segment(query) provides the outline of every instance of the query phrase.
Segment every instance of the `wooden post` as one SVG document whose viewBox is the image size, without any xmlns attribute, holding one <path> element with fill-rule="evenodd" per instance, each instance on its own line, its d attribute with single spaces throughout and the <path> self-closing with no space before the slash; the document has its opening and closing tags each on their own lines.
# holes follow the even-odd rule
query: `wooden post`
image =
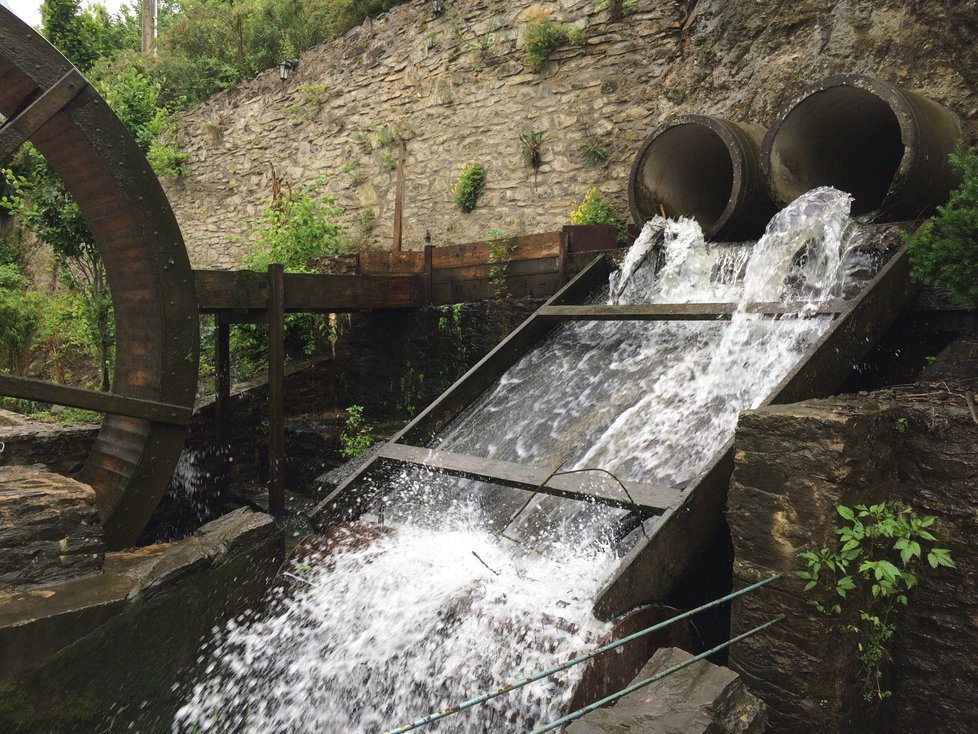
<svg viewBox="0 0 978 734">
<path fill-rule="evenodd" d="M 231 386 L 230 367 L 230 350 L 229 345 L 230 325 L 219 312 L 215 315 L 216 327 L 216 346 L 215 350 L 216 362 L 215 370 L 217 442 L 223 448 L 230 445 L 230 390 Z"/>
<path fill-rule="evenodd" d="M 559 247 L 558 265 L 559 281 L 562 286 L 567 283 L 568 279 L 567 263 L 569 247 L 569 233 L 566 229 L 560 232 Z"/>
<path fill-rule="evenodd" d="M 285 509 L 284 494 L 284 313 L 284 267 L 280 264 L 272 264 L 268 266 L 269 289 L 269 300 L 266 314 L 268 342 L 268 445 L 269 471 L 269 512 L 274 515 L 280 515 Z"/>
<path fill-rule="evenodd" d="M 422 301 L 425 306 L 431 305 L 432 297 L 431 285 L 432 275 L 433 246 L 429 244 L 424 246 L 423 253 L 423 269 L 422 273 L 423 283 L 423 292 Z"/>
<path fill-rule="evenodd" d="M 393 241 L 392 248 L 393 252 L 401 252 L 402 236 L 402 221 L 404 190 L 404 171 L 406 146 L 402 139 L 399 144 L 399 152 L 397 168 L 397 177 L 395 195 L 395 203 L 393 231 Z"/>
<path fill-rule="evenodd" d="M 142 0 L 141 7 L 141 52 L 143 57 L 147 57 L 155 54 L 156 38 L 156 0 Z"/>
</svg>

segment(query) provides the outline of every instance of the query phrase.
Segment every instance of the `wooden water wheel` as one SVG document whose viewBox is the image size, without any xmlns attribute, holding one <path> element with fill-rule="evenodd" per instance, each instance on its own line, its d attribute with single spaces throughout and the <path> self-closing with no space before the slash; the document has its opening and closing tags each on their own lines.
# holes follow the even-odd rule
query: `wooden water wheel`
<svg viewBox="0 0 978 734">
<path fill-rule="evenodd" d="M 70 190 L 90 228 L 105 267 L 112 295 L 116 334 L 116 358 L 111 394 L 0 374 L 0 394 L 101 411 L 105 416 L 81 478 L 94 488 L 109 548 L 130 546 L 142 531 L 167 487 L 182 448 L 196 393 L 199 337 L 197 300 L 191 267 L 177 222 L 154 172 L 127 130 L 88 82 L 54 47 L 5 8 L 0 7 L 0 113 L 7 119 L 0 129 L 0 165 L 4 165 L 25 141 L 33 143 Z"/>
</svg>

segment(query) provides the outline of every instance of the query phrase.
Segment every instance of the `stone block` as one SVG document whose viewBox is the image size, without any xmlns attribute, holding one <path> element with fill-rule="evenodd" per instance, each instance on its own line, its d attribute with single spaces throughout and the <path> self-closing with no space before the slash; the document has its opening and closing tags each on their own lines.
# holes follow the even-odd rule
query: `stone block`
<svg viewBox="0 0 978 734">
<path fill-rule="evenodd" d="M 765 731 L 767 720 L 764 704 L 747 690 L 739 676 L 729 669 L 700 660 L 624 696 L 612 706 L 596 710 L 566 727 L 567 734 L 625 734 L 629 732 L 641 732 L 645 734 L 760 734 Z M 693 655 L 676 648 L 663 648 L 657 651 L 636 677 L 634 682 L 642 681 L 689 660 Z"/>
<path fill-rule="evenodd" d="M 95 493 L 90 487 L 74 480 L 36 468 L 15 466 L 0 468 L 0 591 L 7 591 L 19 586 L 56 581 L 99 572 L 106 551 L 95 503 Z"/>
</svg>

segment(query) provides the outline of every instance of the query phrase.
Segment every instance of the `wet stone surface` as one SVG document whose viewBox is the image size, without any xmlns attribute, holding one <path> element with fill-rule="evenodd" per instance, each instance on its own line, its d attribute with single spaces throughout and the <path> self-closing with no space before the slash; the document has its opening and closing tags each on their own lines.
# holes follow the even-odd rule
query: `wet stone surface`
<svg viewBox="0 0 978 734">
<path fill-rule="evenodd" d="M 19 586 L 61 580 L 99 572 L 105 551 L 102 533 L 95 504 L 95 493 L 90 487 L 74 480 L 33 467 L 0 467 L 0 593 Z"/>
</svg>

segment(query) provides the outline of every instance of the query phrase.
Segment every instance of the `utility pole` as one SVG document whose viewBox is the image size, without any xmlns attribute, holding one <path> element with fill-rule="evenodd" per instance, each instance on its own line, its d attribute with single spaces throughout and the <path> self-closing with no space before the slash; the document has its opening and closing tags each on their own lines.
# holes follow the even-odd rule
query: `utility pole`
<svg viewBox="0 0 978 734">
<path fill-rule="evenodd" d="M 142 0 L 141 5 L 141 53 L 144 58 L 155 54 L 157 29 L 157 0 Z"/>
</svg>

